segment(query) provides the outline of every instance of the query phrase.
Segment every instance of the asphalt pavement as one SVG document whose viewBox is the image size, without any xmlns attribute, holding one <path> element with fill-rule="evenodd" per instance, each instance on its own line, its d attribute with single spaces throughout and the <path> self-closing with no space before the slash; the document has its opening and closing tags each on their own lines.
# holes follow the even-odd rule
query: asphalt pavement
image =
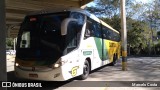
<svg viewBox="0 0 160 90">
<path fill-rule="evenodd" d="M 160 81 L 160 57 L 128 57 L 127 66 L 127 71 L 122 71 L 121 64 L 121 60 L 119 60 L 115 66 L 107 66 L 107 65 L 103 67 L 93 71 L 91 73 L 87 79 L 83 81 L 76 80 L 76 78 L 70 80 L 59 84 L 57 87 L 51 88 L 50 87 L 46 88 L 23 88 L 23 90 L 65 90 L 160 90 Z M 14 61 L 14 56 L 9 57 L 11 58 L 7 57 L 7 67 L 8 81 L 29 81 L 27 80 L 18 78 L 14 76 L 14 67 L 13 69 Z M 135 82 L 135 80 L 137 85 L 141 83 L 148 84 L 146 83 L 150 83 L 149 81 L 156 81 L 151 83 L 154 83 L 158 85 L 156 88 L 156 86 L 152 87 L 148 86 L 144 86 L 136 87 L 131 84 L 134 82 Z M 22 90 L 22 88 L 8 88 L 8 90 Z M 122 83 L 124 82 L 125 84 Z"/>
</svg>

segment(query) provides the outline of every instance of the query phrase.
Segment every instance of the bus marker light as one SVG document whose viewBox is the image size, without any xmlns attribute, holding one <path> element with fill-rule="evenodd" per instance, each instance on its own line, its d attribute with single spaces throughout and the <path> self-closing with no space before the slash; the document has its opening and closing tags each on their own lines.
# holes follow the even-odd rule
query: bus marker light
<svg viewBox="0 0 160 90">
<path fill-rule="evenodd" d="M 30 21 L 36 21 L 36 18 L 30 18 Z"/>
</svg>

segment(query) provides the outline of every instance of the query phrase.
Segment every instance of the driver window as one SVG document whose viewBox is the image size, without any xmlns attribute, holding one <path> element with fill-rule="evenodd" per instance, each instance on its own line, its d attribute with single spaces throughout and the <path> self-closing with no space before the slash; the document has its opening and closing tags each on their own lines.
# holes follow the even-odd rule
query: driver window
<svg viewBox="0 0 160 90">
<path fill-rule="evenodd" d="M 77 23 L 73 21 L 69 23 L 67 29 L 66 42 L 66 53 L 69 53 L 70 52 L 77 47 Z"/>
</svg>

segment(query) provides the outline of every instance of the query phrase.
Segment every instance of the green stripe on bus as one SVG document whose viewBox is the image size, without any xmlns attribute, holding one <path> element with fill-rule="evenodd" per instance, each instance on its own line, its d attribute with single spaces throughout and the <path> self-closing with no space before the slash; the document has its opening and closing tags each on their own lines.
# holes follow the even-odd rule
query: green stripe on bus
<svg viewBox="0 0 160 90">
<path fill-rule="evenodd" d="M 99 57 L 102 61 L 102 48 L 101 45 L 102 47 L 101 40 L 102 39 L 98 38 L 94 37 L 94 38 L 98 52 L 99 56 Z"/>
</svg>

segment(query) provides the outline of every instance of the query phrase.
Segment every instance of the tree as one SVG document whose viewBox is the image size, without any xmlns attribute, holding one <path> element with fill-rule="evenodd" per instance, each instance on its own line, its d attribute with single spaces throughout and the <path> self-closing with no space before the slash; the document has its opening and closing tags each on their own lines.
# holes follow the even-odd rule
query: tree
<svg viewBox="0 0 160 90">
<path fill-rule="evenodd" d="M 130 18 L 131 19 L 127 19 L 129 20 L 128 22 L 132 25 L 128 28 L 130 28 L 128 31 L 127 35 L 128 41 L 128 45 L 129 51 L 131 47 L 132 49 L 135 54 L 139 54 L 144 51 L 147 47 L 149 42 L 150 42 L 150 30 L 147 29 L 149 29 L 147 23 L 146 23 L 143 21 L 137 21 Z M 130 54 L 130 51 L 129 52 Z"/>
<path fill-rule="evenodd" d="M 95 6 L 89 7 L 84 8 L 89 11 L 99 17 L 112 18 L 114 16 L 120 16 L 120 0 L 95 0 Z M 127 0 L 126 3 L 127 7 L 133 3 L 133 0 Z"/>
<path fill-rule="evenodd" d="M 157 34 L 158 35 L 160 36 L 160 31 L 158 31 Z"/>
<path fill-rule="evenodd" d="M 149 32 L 148 37 L 150 39 L 147 44 L 148 44 L 149 49 L 148 49 L 149 51 L 147 52 L 151 53 L 151 51 L 155 51 L 154 52 L 156 55 L 154 41 L 156 38 L 156 31 L 158 24 L 158 20 L 160 20 L 160 0 L 158 1 L 159 0 L 154 0 L 153 2 L 145 4 L 137 3 L 134 4 L 130 7 L 133 9 L 130 9 L 130 13 L 128 10 L 128 16 L 134 18 L 139 21 L 143 21 L 148 24 L 145 25 L 147 25 L 146 29 L 151 31 L 147 31 Z M 131 28 L 131 24 L 129 27 Z M 154 49 L 151 49 L 152 48 Z"/>
<path fill-rule="evenodd" d="M 116 15 L 113 16 L 113 17 L 109 19 L 110 18 L 101 18 L 101 19 L 112 27 L 118 31 L 120 31 L 121 27 L 120 23 L 121 23 L 120 17 Z"/>
<path fill-rule="evenodd" d="M 10 49 L 12 49 L 14 45 L 14 41 L 13 38 L 6 38 L 6 46 Z"/>
<path fill-rule="evenodd" d="M 154 4 L 149 4 L 137 3 L 133 0 L 127 0 L 126 7 L 127 17 L 127 21 L 128 39 L 128 43 L 129 51 L 131 47 L 131 49 L 134 53 L 138 54 L 142 53 L 147 52 L 151 53 L 151 49 L 154 45 L 152 41 L 154 36 L 155 38 L 156 34 L 155 28 L 150 28 L 151 24 L 150 22 L 152 22 L 157 19 L 160 15 L 159 13 L 160 11 L 158 11 L 160 7 L 158 7 L 156 6 L 160 5 L 160 0 L 159 2 L 156 2 L 156 0 L 154 0 Z M 95 6 L 85 8 L 100 18 L 108 24 L 117 30 L 120 31 L 121 28 L 120 23 L 120 0 L 96 0 L 95 2 Z M 159 3 L 159 4 L 155 4 L 158 3 Z M 152 16 L 154 17 L 151 17 Z"/>
<path fill-rule="evenodd" d="M 157 23 L 160 19 L 160 10 L 159 12 L 160 8 L 159 5 L 160 7 L 160 1 L 156 0 L 154 0 L 152 3 L 146 4 L 147 8 L 148 9 L 144 12 L 143 17 L 144 15 L 144 20 L 150 24 L 150 29 L 151 27 L 150 31 L 151 29 L 151 43 L 149 44 L 153 45 L 153 49 L 155 55 L 156 53 L 154 41 L 156 36 L 155 35 L 156 30 L 158 26 L 158 23 Z M 151 47 L 150 48 L 151 50 Z"/>
</svg>

